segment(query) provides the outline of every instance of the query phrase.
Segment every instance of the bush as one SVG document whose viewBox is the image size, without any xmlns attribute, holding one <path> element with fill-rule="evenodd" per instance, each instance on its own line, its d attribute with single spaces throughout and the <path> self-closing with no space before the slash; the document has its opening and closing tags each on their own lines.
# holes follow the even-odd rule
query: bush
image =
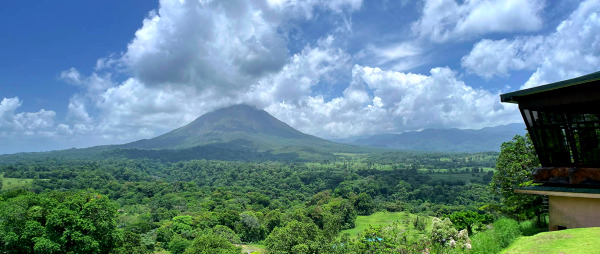
<svg viewBox="0 0 600 254">
<path fill-rule="evenodd" d="M 481 232 L 475 235 L 471 238 L 472 246 L 471 253 L 483 253 L 487 254 L 496 253 L 507 247 L 518 238 L 521 234 L 520 230 L 519 225 L 515 220 L 503 218 L 496 221 L 493 225 L 493 229 L 487 231 Z"/>
<path fill-rule="evenodd" d="M 502 250 L 499 245 L 497 240 L 495 239 L 495 235 L 493 230 L 489 230 L 487 231 L 481 232 L 471 237 L 472 246 L 471 253 L 478 254 L 488 254 L 497 253 Z"/>
<path fill-rule="evenodd" d="M 494 223 L 494 231 L 496 235 L 497 241 L 499 242 L 500 248 L 505 248 L 509 246 L 513 241 L 521 235 L 521 233 L 518 222 L 514 220 L 504 218 L 506 219 L 500 219 Z"/>
</svg>

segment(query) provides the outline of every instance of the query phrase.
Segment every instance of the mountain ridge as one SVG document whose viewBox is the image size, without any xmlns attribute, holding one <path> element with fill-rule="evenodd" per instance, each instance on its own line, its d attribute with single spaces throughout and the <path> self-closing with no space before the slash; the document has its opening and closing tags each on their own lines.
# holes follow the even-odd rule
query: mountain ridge
<svg viewBox="0 0 600 254">
<path fill-rule="evenodd" d="M 515 123 L 512 124 L 487 127 L 478 130 L 453 128 L 451 129 L 427 129 L 420 131 L 406 132 L 398 134 L 394 134 L 390 133 L 373 135 L 366 138 L 358 139 L 348 143 L 350 144 L 385 148 L 411 150 L 424 151 L 459 152 L 474 152 L 499 151 L 502 143 L 510 140 L 516 135 L 526 135 L 525 124 Z"/>
</svg>

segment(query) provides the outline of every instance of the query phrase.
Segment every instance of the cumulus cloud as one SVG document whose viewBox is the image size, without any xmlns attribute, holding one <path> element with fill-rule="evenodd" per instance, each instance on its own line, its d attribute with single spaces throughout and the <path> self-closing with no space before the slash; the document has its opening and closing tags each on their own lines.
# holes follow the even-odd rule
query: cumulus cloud
<svg viewBox="0 0 600 254">
<path fill-rule="evenodd" d="M 22 106 L 22 101 L 17 97 L 12 98 L 3 98 L 0 102 L 0 137 L 2 140 L 2 145 L 0 148 L 0 153 L 10 153 L 26 151 L 35 151 L 44 150 L 48 148 L 45 144 L 49 140 L 55 138 L 59 132 L 55 123 L 56 112 L 42 109 L 37 112 L 21 112 L 17 113 L 17 109 Z M 47 141 L 38 143 L 41 140 Z"/>
<path fill-rule="evenodd" d="M 532 69 L 539 65 L 543 57 L 543 52 L 539 49 L 544 43 L 544 38 L 541 36 L 533 36 L 525 38 L 512 40 L 503 39 L 501 40 L 494 40 L 484 39 L 475 44 L 470 53 L 461 60 L 462 65 L 468 72 L 476 74 L 487 79 L 497 76 L 508 76 L 510 72 L 515 70 Z"/>
<path fill-rule="evenodd" d="M 54 118 L 56 114 L 54 111 L 49 111 L 42 109 L 37 112 L 26 112 L 16 113 L 16 109 L 22 105 L 22 101 L 18 97 L 4 98 L 0 102 L 0 136 L 9 136 L 19 132 L 23 132 L 28 135 L 45 134 L 50 128 L 54 126 Z"/>
<path fill-rule="evenodd" d="M 245 94 L 240 94 L 240 101 L 253 104 L 260 106 L 266 106 L 273 102 L 284 101 L 288 103 L 299 104 L 299 99 L 312 93 L 312 88 L 320 82 L 334 83 L 339 77 L 347 75 L 346 71 L 348 71 L 352 68 L 350 62 L 351 57 L 345 52 L 339 48 L 333 47 L 334 37 L 329 36 L 318 41 L 317 45 L 313 46 L 307 46 L 300 52 L 291 57 L 290 62 L 284 66 L 280 72 L 266 76 L 260 80 L 250 88 L 250 92 Z"/>
<path fill-rule="evenodd" d="M 545 5 L 544 0 L 468 0 L 463 2 L 452 0 L 425 0 L 421 18 L 412 25 L 413 32 L 420 37 L 427 38 L 435 42 L 443 42 L 453 39 L 467 39 L 476 36 L 490 33 L 507 32 L 524 32 L 539 30 L 542 26 L 543 22 L 541 16 L 541 12 Z"/>
<path fill-rule="evenodd" d="M 499 95 L 482 89 L 474 89 L 456 77 L 456 73 L 448 68 L 433 68 L 429 75 L 424 75 L 382 70 L 378 68 L 366 67 L 356 65 L 352 72 L 353 81 L 340 97 L 325 101 L 321 95 L 302 97 L 302 103 L 295 105 L 283 102 L 267 106 L 268 111 L 306 132 L 319 136 L 341 138 L 350 136 L 389 132 L 398 132 L 435 127 L 479 128 L 520 121 L 517 108 L 513 105 L 501 104 L 498 99 Z"/>
<path fill-rule="evenodd" d="M 270 7 L 284 13 L 289 17 L 290 13 L 292 17 L 300 15 L 307 19 L 311 19 L 314 13 L 314 9 L 317 8 L 328 10 L 338 13 L 341 13 L 345 11 L 349 11 L 351 12 L 360 9 L 362 4 L 362 0 L 268 0 L 267 2 Z"/>
<path fill-rule="evenodd" d="M 199 88 L 219 89 L 223 91 L 232 91 L 238 89 L 245 89 L 256 77 L 279 70 L 286 62 L 288 55 L 285 42 L 276 30 L 277 24 L 270 21 L 258 4 L 241 1 L 161 1 L 160 9 L 144 20 L 143 27 L 137 31 L 122 60 L 135 77 L 148 86 L 165 85 L 176 85 L 195 86 Z"/>
<path fill-rule="evenodd" d="M 537 36 L 519 37 L 512 40 L 483 40 L 476 44 L 470 53 L 462 59 L 462 64 L 468 71 L 487 78 L 498 75 L 503 76 L 508 75 L 509 71 L 516 70 L 530 69 L 535 71 L 530 78 L 521 88 L 527 88 L 575 77 L 597 71 L 600 66 L 600 19 L 600 2 L 595 0 L 583 1 L 574 12 L 556 28 L 554 32 L 546 36 Z"/>
<path fill-rule="evenodd" d="M 33 113 L 15 113 L 21 102 L 16 98 L 4 99 L 0 105 L 0 133 L 12 131 L 46 133 L 68 139 L 64 144 L 89 145 L 126 142 L 153 137 L 183 125 L 203 114 L 218 108 L 240 103 L 247 103 L 263 108 L 288 124 L 305 132 L 322 137 L 344 137 L 385 132 L 398 132 L 434 127 L 478 128 L 521 120 L 514 105 L 500 105 L 497 93 L 471 87 L 461 81 L 457 73 L 446 67 L 432 69 L 427 75 L 402 72 L 408 67 L 399 66 L 421 56 L 423 50 L 415 44 L 404 43 L 368 48 L 368 52 L 381 60 L 372 64 L 354 65 L 354 57 L 344 49 L 335 32 L 309 42 L 297 52 L 289 52 L 285 22 L 307 21 L 324 12 L 345 14 L 359 10 L 362 0 L 256 1 L 173 1 L 161 0 L 159 9 L 147 16 L 124 52 L 99 59 L 92 73 L 85 74 L 73 67 L 59 74 L 62 80 L 79 88 L 79 92 L 70 97 L 64 122 L 56 121 L 54 112 L 43 110 Z M 531 10 L 529 19 L 537 19 L 539 1 L 520 3 L 509 1 L 505 6 L 495 1 L 473 1 L 460 4 L 452 1 L 461 15 L 445 17 L 452 25 L 429 35 L 441 40 L 463 35 L 502 31 L 510 24 L 503 20 L 513 16 L 504 13 L 500 24 L 489 27 L 477 27 L 475 21 L 497 22 L 479 18 L 482 8 L 491 6 L 503 13 L 518 7 Z M 326 95 L 324 85 L 337 92 Z M 522 12 L 516 12 L 514 17 L 521 18 Z M 424 17 L 432 15 L 425 8 Z M 419 22 L 428 24 L 423 17 Z M 506 67 L 507 72 L 516 68 Z"/>
</svg>

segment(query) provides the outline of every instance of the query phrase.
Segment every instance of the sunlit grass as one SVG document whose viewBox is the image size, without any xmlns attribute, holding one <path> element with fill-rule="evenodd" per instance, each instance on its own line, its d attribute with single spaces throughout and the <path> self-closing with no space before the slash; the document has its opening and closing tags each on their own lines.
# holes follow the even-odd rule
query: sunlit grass
<svg viewBox="0 0 600 254">
<path fill-rule="evenodd" d="M 35 179 L 31 179 L 11 178 L 1 178 L 2 180 L 2 190 L 5 191 L 15 189 L 23 188 L 27 188 L 31 187 L 34 180 Z"/>
<path fill-rule="evenodd" d="M 597 253 L 600 249 L 600 242 L 598 238 L 600 235 L 600 228 L 596 227 L 597 228 L 582 228 L 540 233 L 536 235 L 521 237 L 517 240 L 501 253 L 508 254 L 517 254 L 524 253 L 533 254 L 576 253 Z"/>
<path fill-rule="evenodd" d="M 425 217 L 425 220 L 427 224 L 427 228 L 430 228 L 431 224 L 431 217 L 427 216 L 412 214 L 408 212 L 377 212 L 373 214 L 368 216 L 358 216 L 356 220 L 354 228 L 341 231 L 340 234 L 348 233 L 352 237 L 356 237 L 361 232 L 369 227 L 369 225 L 374 227 L 382 225 L 387 225 L 392 223 L 396 221 L 407 222 L 412 223 L 410 222 L 418 216 L 421 218 Z"/>
</svg>

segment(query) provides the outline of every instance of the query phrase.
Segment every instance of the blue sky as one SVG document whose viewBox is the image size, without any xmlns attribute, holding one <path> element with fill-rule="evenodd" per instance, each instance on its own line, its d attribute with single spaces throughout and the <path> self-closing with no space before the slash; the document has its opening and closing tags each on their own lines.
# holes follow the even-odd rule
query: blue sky
<svg viewBox="0 0 600 254">
<path fill-rule="evenodd" d="M 38 151 L 130 142 L 142 138 L 150 138 L 186 124 L 202 114 L 229 105 L 245 103 L 264 109 L 279 119 L 304 132 L 324 138 L 339 138 L 434 128 L 479 128 L 522 121 L 515 105 L 500 104 L 498 94 L 562 80 L 598 71 L 600 60 L 600 1 L 488 0 L 432 0 L 410 1 L 315 0 L 149 1 L 65 1 L 12 2 L 4 3 L 0 14 L 0 153 Z"/>
</svg>

